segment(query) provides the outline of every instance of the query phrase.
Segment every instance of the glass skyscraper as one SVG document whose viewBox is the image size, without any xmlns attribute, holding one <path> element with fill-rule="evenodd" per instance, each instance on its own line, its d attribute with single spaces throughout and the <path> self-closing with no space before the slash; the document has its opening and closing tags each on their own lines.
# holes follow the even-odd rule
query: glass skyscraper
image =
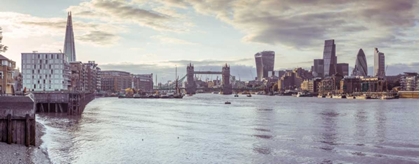
<svg viewBox="0 0 420 164">
<path fill-rule="evenodd" d="M 353 69 L 352 76 L 367 76 L 367 66 L 366 57 L 362 49 L 360 49 L 357 55 L 356 61 L 355 64 L 355 68 Z"/>
<path fill-rule="evenodd" d="M 270 76 L 270 75 L 267 73 L 271 71 L 272 73 L 274 70 L 274 66 L 275 52 L 273 51 L 263 51 L 256 54 L 255 55 L 256 66 L 257 74 L 257 80 L 260 81 L 264 78 L 266 78 Z"/>
<path fill-rule="evenodd" d="M 325 40 L 323 56 L 324 63 L 322 64 L 324 65 L 323 74 L 324 77 L 328 77 L 331 76 L 336 73 L 336 66 L 337 62 L 336 51 L 336 46 L 334 42 L 334 40 Z"/>
<path fill-rule="evenodd" d="M 74 36 L 72 24 L 72 19 L 71 12 L 68 13 L 68 14 L 66 30 L 65 38 L 64 49 L 64 53 L 67 57 L 67 61 L 69 62 L 76 61 L 76 56 L 74 40 Z"/>
<path fill-rule="evenodd" d="M 324 63 L 323 65 L 324 61 L 323 59 L 314 59 L 314 63 L 312 73 L 314 77 L 323 77 Z"/>
</svg>

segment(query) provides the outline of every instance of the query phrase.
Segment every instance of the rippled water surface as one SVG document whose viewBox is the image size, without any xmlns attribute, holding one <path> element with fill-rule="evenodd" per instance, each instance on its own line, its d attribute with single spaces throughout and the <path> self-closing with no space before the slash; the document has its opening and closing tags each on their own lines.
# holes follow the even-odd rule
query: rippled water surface
<svg viewBox="0 0 420 164">
<path fill-rule="evenodd" d="M 250 98 L 243 95 L 237 98 L 230 95 L 199 94 L 182 99 L 134 99 L 98 98 L 89 103 L 81 117 L 71 117 L 55 115 L 38 115 L 38 120 L 47 126 L 47 134 L 43 137 L 44 143 L 42 147 L 47 150 L 52 162 L 57 163 L 419 163 L 419 99 L 377 100 L 362 100 L 302 98 L 279 96 L 262 96 L 256 95 Z M 224 101 L 232 101 L 231 105 L 225 105 Z"/>
</svg>

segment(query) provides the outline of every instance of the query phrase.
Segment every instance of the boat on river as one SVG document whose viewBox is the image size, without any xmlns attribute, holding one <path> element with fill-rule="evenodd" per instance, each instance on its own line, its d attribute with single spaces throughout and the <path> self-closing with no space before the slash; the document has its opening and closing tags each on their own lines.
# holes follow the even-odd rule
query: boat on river
<svg viewBox="0 0 420 164">
<path fill-rule="evenodd" d="M 312 97 L 311 93 L 307 92 L 298 92 L 296 95 L 296 97 Z"/>
</svg>

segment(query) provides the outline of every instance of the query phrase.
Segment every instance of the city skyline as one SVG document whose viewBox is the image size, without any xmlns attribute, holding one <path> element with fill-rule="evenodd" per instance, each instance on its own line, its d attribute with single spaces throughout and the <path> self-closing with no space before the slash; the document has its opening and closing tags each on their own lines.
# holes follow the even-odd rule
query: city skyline
<svg viewBox="0 0 420 164">
<path fill-rule="evenodd" d="M 312 3 L 299 3 L 284 1 L 266 1 L 257 5 L 238 1 L 222 3 L 208 2 L 216 6 L 207 9 L 203 3 L 184 1 L 175 2 L 139 1 L 103 1 L 94 0 L 79 3 L 78 1 L 56 4 L 52 0 L 48 6 L 31 2 L 26 2 L 31 9 L 21 7 L 14 1 L 5 1 L 0 8 L 0 25 L 3 29 L 3 43 L 10 48 L 4 55 L 20 64 L 20 53 L 36 51 L 43 52 L 59 52 L 63 47 L 66 25 L 65 13 L 72 10 L 75 43 L 79 61 L 95 60 L 105 70 L 120 70 L 135 73 L 154 73 L 160 76 L 172 77 L 174 66 L 186 66 L 190 61 L 198 68 L 209 69 L 218 69 L 225 63 L 231 64 L 232 75 L 240 76 L 244 79 L 253 79 L 256 75 L 253 54 L 265 50 L 276 51 L 275 70 L 290 69 L 298 67 L 309 69 L 313 63 L 313 59 L 319 58 L 323 53 L 323 40 L 334 39 L 336 44 L 336 54 L 340 62 L 350 63 L 350 71 L 356 58 L 355 54 L 360 47 L 368 50 L 377 47 L 386 54 L 388 69 L 387 73 L 410 71 L 418 71 L 418 2 L 414 1 L 386 1 L 370 7 L 357 9 L 350 8 L 362 2 L 354 2 L 334 4 L 343 7 L 339 12 L 325 2 L 319 2 L 316 7 L 325 7 L 317 13 L 307 11 L 303 14 L 286 8 L 292 6 L 306 8 Z M 360 18 L 336 27 L 331 26 L 334 21 L 343 22 L 346 13 Z M 386 9 L 404 17 L 391 17 L 381 10 L 369 18 L 368 13 L 376 9 Z M 285 6 L 277 11 L 267 11 L 266 15 L 259 13 L 265 7 L 269 9 L 281 4 Z M 368 68 L 373 67 L 373 53 L 369 50 L 366 54 Z M 254 13 L 246 14 L 246 6 L 257 6 Z M 112 8 L 125 8 L 128 12 L 119 12 Z M 323 27 L 318 27 L 316 22 L 324 22 Z M 330 17 L 332 21 L 320 19 L 325 16 Z M 235 9 L 230 17 L 228 9 Z M 39 10 L 44 6 L 49 11 Z M 304 20 L 312 17 L 310 23 Z M 252 20 L 244 22 L 245 18 Z M 373 2 L 364 2 L 372 5 Z M 369 71 L 369 76 L 374 73 Z M 218 16 L 218 12 L 224 13 Z M 369 26 L 364 25 L 369 22 Z"/>
</svg>

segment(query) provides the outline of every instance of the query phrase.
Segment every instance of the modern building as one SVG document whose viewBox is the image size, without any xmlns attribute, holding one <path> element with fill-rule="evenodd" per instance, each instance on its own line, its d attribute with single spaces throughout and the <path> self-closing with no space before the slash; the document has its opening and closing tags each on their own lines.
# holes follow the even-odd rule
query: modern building
<svg viewBox="0 0 420 164">
<path fill-rule="evenodd" d="M 415 72 L 404 72 L 404 73 L 403 77 L 402 75 L 400 80 L 401 90 L 404 91 L 418 91 L 419 89 L 419 74 Z"/>
<path fill-rule="evenodd" d="M 323 77 L 324 69 L 324 59 L 314 59 L 313 70 L 312 68 L 312 73 L 314 77 Z"/>
<path fill-rule="evenodd" d="M 336 46 L 334 42 L 334 40 L 325 40 L 323 56 L 323 64 L 324 68 L 323 71 L 323 77 L 328 77 L 334 75 L 336 72 L 337 57 L 336 56 Z"/>
<path fill-rule="evenodd" d="M 68 12 L 67 23 L 66 27 L 66 31 L 64 45 L 64 54 L 66 55 L 68 63 L 69 62 L 77 61 L 76 60 L 76 53 L 75 49 L 74 36 L 72 22 L 72 17 L 71 12 Z"/>
<path fill-rule="evenodd" d="M 15 71 L 16 63 L 15 62 L 7 58 L 2 55 L 0 55 L 0 95 L 5 94 L 13 94 L 15 90 L 14 85 L 14 80 L 13 75 L 14 69 Z"/>
<path fill-rule="evenodd" d="M 366 59 L 366 57 L 362 49 L 360 49 L 357 55 L 354 70 L 353 68 L 352 76 L 367 76 L 368 72 L 367 73 L 368 69 Z"/>
<path fill-rule="evenodd" d="M 374 51 L 374 65 L 373 74 L 375 77 L 384 78 L 386 76 L 385 67 L 385 58 L 384 53 L 380 52 L 379 52 L 378 48 L 375 48 Z"/>
<path fill-rule="evenodd" d="M 270 70 L 272 72 L 274 71 L 275 53 L 274 51 L 263 51 L 261 52 L 257 52 L 259 53 L 255 54 L 256 67 L 257 75 L 257 80 L 261 81 L 264 78 L 266 78 L 270 76 L 269 74 Z"/>
<path fill-rule="evenodd" d="M 23 87 L 30 91 L 51 91 L 68 90 L 71 85 L 70 76 L 71 73 L 69 65 L 67 62 L 67 56 L 63 53 L 42 53 L 35 52 L 31 53 L 21 53 L 23 83 Z"/>
<path fill-rule="evenodd" d="M 111 92 L 118 92 L 127 88 L 132 88 L 132 77 L 130 73 L 129 72 L 121 71 L 102 71 L 100 72 L 101 84 L 101 89 L 102 91 Z"/>
<path fill-rule="evenodd" d="M 134 88 L 143 92 L 152 92 L 153 90 L 153 74 L 134 74 L 132 75 L 133 81 L 133 87 L 131 88 Z"/>
<path fill-rule="evenodd" d="M 340 75 L 346 77 L 344 76 L 349 76 L 349 64 L 347 63 L 338 63 L 336 67 L 337 73 Z"/>
</svg>

